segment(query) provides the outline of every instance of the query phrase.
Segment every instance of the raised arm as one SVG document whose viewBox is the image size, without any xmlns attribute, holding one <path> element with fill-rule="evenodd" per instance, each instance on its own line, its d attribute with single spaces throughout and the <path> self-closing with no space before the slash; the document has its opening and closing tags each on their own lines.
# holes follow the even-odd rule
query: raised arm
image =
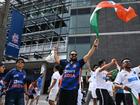
<svg viewBox="0 0 140 105">
<path fill-rule="evenodd" d="M 48 93 L 50 93 L 50 90 L 53 88 L 57 81 L 57 79 L 53 79 L 53 81 L 48 90 Z"/>
<path fill-rule="evenodd" d="M 84 62 L 87 62 L 88 60 L 92 55 L 95 51 L 98 46 L 99 42 L 99 39 L 95 39 L 95 40 L 91 48 L 88 52 L 83 58 Z"/>
<path fill-rule="evenodd" d="M 100 68 L 98 68 L 99 73 L 100 72 L 104 70 L 109 68 L 110 67 L 115 64 L 116 59 L 112 59 L 110 63 L 106 64 Z"/>
<path fill-rule="evenodd" d="M 52 49 L 54 50 L 54 57 L 57 64 L 60 64 L 60 57 L 59 57 L 57 48 Z"/>
<path fill-rule="evenodd" d="M 119 71 L 121 71 L 122 68 L 121 67 L 118 63 L 116 59 L 115 64 L 116 66 Z"/>
<path fill-rule="evenodd" d="M 88 60 L 86 64 L 87 68 L 86 80 L 87 84 L 89 81 L 88 81 L 90 76 L 91 76 L 91 73 L 90 61 Z M 89 74 L 90 74 L 90 75 L 89 75 Z"/>
<path fill-rule="evenodd" d="M 91 71 L 90 61 L 88 60 L 86 64 L 88 72 L 92 72 Z"/>
</svg>

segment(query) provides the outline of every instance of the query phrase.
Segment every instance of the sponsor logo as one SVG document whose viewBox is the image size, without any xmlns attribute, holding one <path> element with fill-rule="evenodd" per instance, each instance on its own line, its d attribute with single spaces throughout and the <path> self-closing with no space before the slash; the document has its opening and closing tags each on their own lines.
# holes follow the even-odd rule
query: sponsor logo
<svg viewBox="0 0 140 105">
<path fill-rule="evenodd" d="M 138 81 L 137 80 L 139 79 L 136 77 L 130 77 L 132 78 L 128 78 L 128 82 Z"/>
<path fill-rule="evenodd" d="M 64 77 L 73 78 L 75 77 L 75 70 L 65 70 L 65 72 Z"/>
<path fill-rule="evenodd" d="M 64 78 L 74 78 L 75 76 L 75 74 L 68 74 L 70 73 L 66 74 L 65 73 Z"/>
<path fill-rule="evenodd" d="M 74 63 L 73 68 L 76 68 L 78 66 L 75 64 Z"/>
<path fill-rule="evenodd" d="M 19 39 L 19 35 L 15 33 L 14 33 L 12 37 L 12 41 L 14 44 L 18 44 Z"/>
</svg>

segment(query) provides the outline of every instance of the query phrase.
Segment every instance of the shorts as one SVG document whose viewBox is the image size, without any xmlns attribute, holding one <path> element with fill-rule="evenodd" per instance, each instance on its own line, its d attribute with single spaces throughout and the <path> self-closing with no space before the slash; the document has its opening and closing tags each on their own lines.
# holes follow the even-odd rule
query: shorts
<svg viewBox="0 0 140 105">
<path fill-rule="evenodd" d="M 49 94 L 48 100 L 55 101 L 56 99 L 56 97 L 58 93 L 58 89 L 51 89 L 50 93 Z"/>
<path fill-rule="evenodd" d="M 78 90 L 78 95 L 77 102 L 78 100 L 77 105 L 82 105 L 81 102 L 82 104 L 83 94 L 81 93 L 81 89 Z"/>
<path fill-rule="evenodd" d="M 34 96 L 32 95 L 28 95 L 29 100 L 30 99 L 34 99 Z"/>
<path fill-rule="evenodd" d="M 92 89 L 91 92 L 93 98 L 97 98 L 96 91 L 96 89 Z"/>
<path fill-rule="evenodd" d="M 37 93 L 37 96 L 40 96 L 41 95 L 41 91 L 40 89 Z"/>
</svg>

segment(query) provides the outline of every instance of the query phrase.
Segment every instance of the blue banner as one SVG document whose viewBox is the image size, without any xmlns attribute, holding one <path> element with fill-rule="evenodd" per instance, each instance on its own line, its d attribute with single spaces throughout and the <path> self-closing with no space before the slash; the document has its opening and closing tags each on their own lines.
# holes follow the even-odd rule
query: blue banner
<svg viewBox="0 0 140 105">
<path fill-rule="evenodd" d="M 7 37 L 8 35 L 7 42 L 5 52 L 5 56 L 11 57 L 14 58 L 18 58 L 19 51 L 21 42 L 22 35 L 23 31 L 24 23 L 24 17 L 18 10 L 12 9 L 11 15 L 11 19 L 10 23 L 9 32 L 6 34 L 8 34 Z"/>
</svg>

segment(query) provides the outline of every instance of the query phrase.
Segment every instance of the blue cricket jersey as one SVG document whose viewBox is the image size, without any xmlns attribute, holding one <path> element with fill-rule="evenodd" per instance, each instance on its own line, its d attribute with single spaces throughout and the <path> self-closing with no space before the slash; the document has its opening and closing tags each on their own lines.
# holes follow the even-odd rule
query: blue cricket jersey
<svg viewBox="0 0 140 105">
<path fill-rule="evenodd" d="M 42 84 L 42 77 L 40 76 L 37 80 L 38 89 L 41 90 Z"/>
<path fill-rule="evenodd" d="M 64 72 L 62 77 L 62 81 L 61 88 L 67 90 L 72 90 L 80 88 L 79 87 L 79 83 L 80 71 L 82 67 L 85 63 L 83 59 L 79 60 L 75 62 L 71 63 L 66 60 L 62 60 L 60 61 L 60 65 L 65 66 Z"/>
<path fill-rule="evenodd" d="M 0 97 L 3 91 L 4 86 L 3 81 L 3 75 L 4 74 L 0 73 Z"/>
<path fill-rule="evenodd" d="M 9 92 L 12 93 L 10 92 L 15 93 L 24 93 L 24 85 L 26 81 L 26 75 L 25 71 L 21 70 L 23 71 L 18 70 L 15 68 L 14 68 L 8 72 L 4 78 L 4 81 L 7 82 L 7 86 L 8 90 L 7 92 Z"/>
</svg>

